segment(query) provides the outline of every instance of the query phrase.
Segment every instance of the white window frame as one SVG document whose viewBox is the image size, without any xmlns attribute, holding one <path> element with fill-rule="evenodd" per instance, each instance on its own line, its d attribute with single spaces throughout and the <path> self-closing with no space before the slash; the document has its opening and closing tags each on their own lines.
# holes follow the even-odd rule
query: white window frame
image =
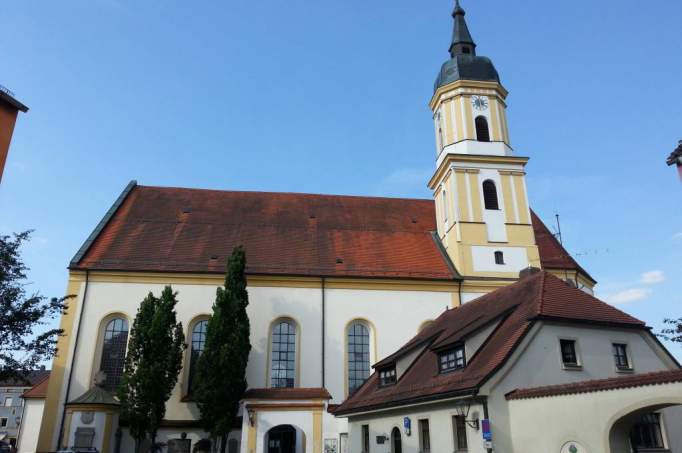
<svg viewBox="0 0 682 453">
<path fill-rule="evenodd" d="M 579 342 L 577 338 L 573 337 L 559 337 L 557 341 L 558 351 L 558 357 L 561 364 L 562 369 L 569 371 L 582 371 L 583 367 L 582 356 L 580 350 Z M 572 341 L 574 344 L 574 348 L 576 359 L 577 364 L 573 365 L 564 363 L 563 358 L 563 352 L 561 346 L 561 341 Z"/>
<path fill-rule="evenodd" d="M 626 374 L 633 373 L 635 369 L 631 352 L 631 347 L 629 342 L 620 340 L 612 340 L 610 343 L 611 349 L 610 349 L 613 360 L 613 364 L 616 372 Z M 613 352 L 613 348 L 616 344 L 625 346 L 625 351 L 628 363 L 628 368 L 621 368 L 617 365 L 615 360 L 615 356 Z"/>
</svg>

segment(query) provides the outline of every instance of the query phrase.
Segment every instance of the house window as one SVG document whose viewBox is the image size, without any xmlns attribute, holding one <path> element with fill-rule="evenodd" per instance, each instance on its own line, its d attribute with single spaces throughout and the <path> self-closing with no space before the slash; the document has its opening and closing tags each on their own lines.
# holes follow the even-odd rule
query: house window
<svg viewBox="0 0 682 453">
<path fill-rule="evenodd" d="M 430 441 L 429 420 L 427 419 L 423 419 L 418 421 L 419 427 L 419 434 L 420 450 L 422 453 L 426 453 L 430 452 Z"/>
<path fill-rule="evenodd" d="M 560 344 L 561 354 L 563 365 L 567 367 L 579 367 L 579 363 L 577 354 L 576 349 L 576 344 L 575 340 L 571 340 L 561 339 Z"/>
<path fill-rule="evenodd" d="M 195 324 L 192 330 L 190 361 L 188 384 L 188 393 L 192 393 L 193 384 L 196 371 L 197 362 L 205 347 L 208 320 L 202 320 Z"/>
<path fill-rule="evenodd" d="M 463 345 L 458 347 L 442 353 L 439 356 L 439 368 L 441 373 L 447 372 L 463 368 L 466 366 L 465 350 Z"/>
<path fill-rule="evenodd" d="M 115 392 L 121 381 L 123 373 L 128 336 L 128 321 L 123 318 L 115 318 L 108 322 L 106 326 L 103 339 L 102 352 L 100 364 L 100 369 L 105 375 L 105 379 L 103 387 L 110 392 Z"/>
<path fill-rule="evenodd" d="M 7 427 L 8 421 L 8 419 L 6 418 L 0 418 L 0 427 Z"/>
<path fill-rule="evenodd" d="M 396 368 L 390 368 L 388 369 L 384 369 L 379 372 L 380 386 L 385 386 L 395 384 L 397 381 Z"/>
<path fill-rule="evenodd" d="M 627 352 L 627 344 L 621 344 L 613 343 L 613 351 L 616 367 L 620 370 L 627 370 L 631 369 Z"/>
<path fill-rule="evenodd" d="M 362 453 L 369 453 L 370 451 L 370 440 L 369 425 L 362 425 Z"/>
<path fill-rule="evenodd" d="M 5 397 L 4 402 L 4 406 L 6 407 L 8 407 L 12 406 L 13 400 L 13 398 L 11 397 Z"/>
<path fill-rule="evenodd" d="M 642 416 L 632 429 L 630 435 L 632 446 L 635 451 L 640 451 L 643 449 L 665 449 L 661 427 L 660 418 L 660 414 L 654 413 L 650 413 Z"/>
<path fill-rule="evenodd" d="M 483 186 L 484 205 L 486 210 L 499 210 L 499 205 L 497 192 L 495 182 L 491 180 L 487 180 L 483 182 L 482 188 Z"/>
<path fill-rule="evenodd" d="M 353 322 L 348 329 L 347 338 L 348 353 L 347 351 L 348 363 L 348 388 L 349 394 L 354 392 L 357 388 L 361 386 L 370 375 L 370 336 L 368 327 L 361 322 Z"/>
<path fill-rule="evenodd" d="M 289 388 L 294 387 L 295 383 L 296 367 L 296 327 L 294 323 L 290 321 L 280 321 L 274 327 L 272 333 L 272 350 L 271 373 L 271 386 L 274 388 Z"/>
<path fill-rule="evenodd" d="M 466 429 L 466 425 L 465 418 L 461 416 L 453 416 L 452 419 L 453 434 L 454 440 L 455 450 L 459 452 L 468 451 L 468 443 Z"/>
<path fill-rule="evenodd" d="M 481 142 L 490 142 L 490 137 L 488 123 L 486 117 L 482 116 L 478 116 L 475 120 L 475 124 L 476 130 L 477 140 Z"/>
<path fill-rule="evenodd" d="M 494 251 L 495 263 L 498 265 L 503 265 L 505 264 L 504 259 L 504 255 L 502 251 L 496 251 L 495 253 Z"/>
</svg>

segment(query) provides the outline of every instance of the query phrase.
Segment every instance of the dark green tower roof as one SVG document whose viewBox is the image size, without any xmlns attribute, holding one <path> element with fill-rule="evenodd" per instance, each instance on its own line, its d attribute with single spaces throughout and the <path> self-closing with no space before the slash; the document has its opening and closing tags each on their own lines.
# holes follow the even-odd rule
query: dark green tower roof
<svg viewBox="0 0 682 453">
<path fill-rule="evenodd" d="M 443 64 L 435 82 L 434 91 L 440 87 L 454 82 L 460 80 L 468 80 L 500 82 L 499 75 L 492 62 L 489 58 L 476 55 L 476 45 L 468 28 L 465 18 L 466 13 L 459 3 L 459 0 L 456 0 L 455 8 L 452 14 L 454 21 L 454 25 L 452 39 L 449 49 L 451 59 Z"/>
</svg>

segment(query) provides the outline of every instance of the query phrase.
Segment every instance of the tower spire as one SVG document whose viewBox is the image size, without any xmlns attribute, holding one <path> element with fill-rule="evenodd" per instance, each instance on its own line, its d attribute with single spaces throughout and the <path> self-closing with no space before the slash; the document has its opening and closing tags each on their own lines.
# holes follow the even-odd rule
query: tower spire
<svg viewBox="0 0 682 453">
<path fill-rule="evenodd" d="M 454 24 L 452 40 L 449 50 L 451 57 L 453 58 L 457 55 L 461 55 L 466 54 L 475 55 L 475 51 L 476 45 L 469 31 L 465 18 L 466 12 L 461 6 L 459 0 L 455 0 L 455 7 L 452 14 L 454 20 Z"/>
</svg>

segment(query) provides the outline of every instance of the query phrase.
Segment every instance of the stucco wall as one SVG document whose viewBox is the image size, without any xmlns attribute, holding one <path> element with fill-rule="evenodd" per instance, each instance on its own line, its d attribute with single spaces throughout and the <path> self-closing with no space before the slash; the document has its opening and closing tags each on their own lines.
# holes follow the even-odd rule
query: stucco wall
<svg viewBox="0 0 682 453">
<path fill-rule="evenodd" d="M 671 369 L 673 365 L 665 359 L 641 331 L 635 331 L 547 324 L 540 325 L 526 338 L 528 345 L 520 350 L 517 358 L 484 388 L 482 393 L 489 394 L 489 405 L 494 443 L 502 451 L 510 451 L 512 430 L 508 405 L 505 395 L 515 389 L 567 383 L 595 379 L 614 377 L 623 375 L 616 370 L 612 350 L 612 342 L 627 343 L 635 373 L 643 373 Z M 562 365 L 559 344 L 559 338 L 576 339 L 578 352 L 582 363 L 582 371 L 564 370 Z"/>
<path fill-rule="evenodd" d="M 340 289 L 326 289 L 325 385 L 337 403 L 345 399 L 346 391 L 345 358 L 345 334 L 347 325 L 354 319 L 365 320 L 372 330 L 371 334 L 376 341 L 372 348 L 372 362 L 395 351 L 408 339 L 415 334 L 423 321 L 435 318 L 453 302 L 449 292 Z M 321 315 L 322 293 L 321 288 L 248 287 L 250 299 L 249 312 L 252 336 L 252 347 L 247 374 L 249 385 L 256 388 L 267 386 L 269 332 L 272 321 L 283 317 L 295 319 L 299 326 L 299 357 L 297 387 L 322 387 L 322 320 Z M 149 291 L 159 294 L 164 285 L 152 284 L 95 282 L 90 282 L 84 311 L 70 397 L 74 399 L 86 391 L 92 382 L 99 353 L 93 346 L 99 342 L 102 320 L 114 313 L 121 313 L 128 317 L 131 324 L 141 301 Z M 210 314 L 215 297 L 215 285 L 174 285 L 173 289 L 178 292 L 177 312 L 189 338 L 189 325 L 198 316 Z M 184 369 L 168 403 L 166 418 L 176 420 L 198 419 L 198 411 L 193 404 L 180 401 L 185 393 L 187 375 Z M 326 419 L 325 432 L 338 434 L 340 428 L 345 430 L 345 422 L 330 418 Z M 192 435 L 201 436 L 201 431 L 187 431 Z"/>
<path fill-rule="evenodd" d="M 44 399 L 27 399 L 24 404 L 24 408 L 21 431 L 18 441 L 18 453 L 34 453 L 36 450 L 39 432 L 42 419 L 44 403 Z"/>
</svg>

